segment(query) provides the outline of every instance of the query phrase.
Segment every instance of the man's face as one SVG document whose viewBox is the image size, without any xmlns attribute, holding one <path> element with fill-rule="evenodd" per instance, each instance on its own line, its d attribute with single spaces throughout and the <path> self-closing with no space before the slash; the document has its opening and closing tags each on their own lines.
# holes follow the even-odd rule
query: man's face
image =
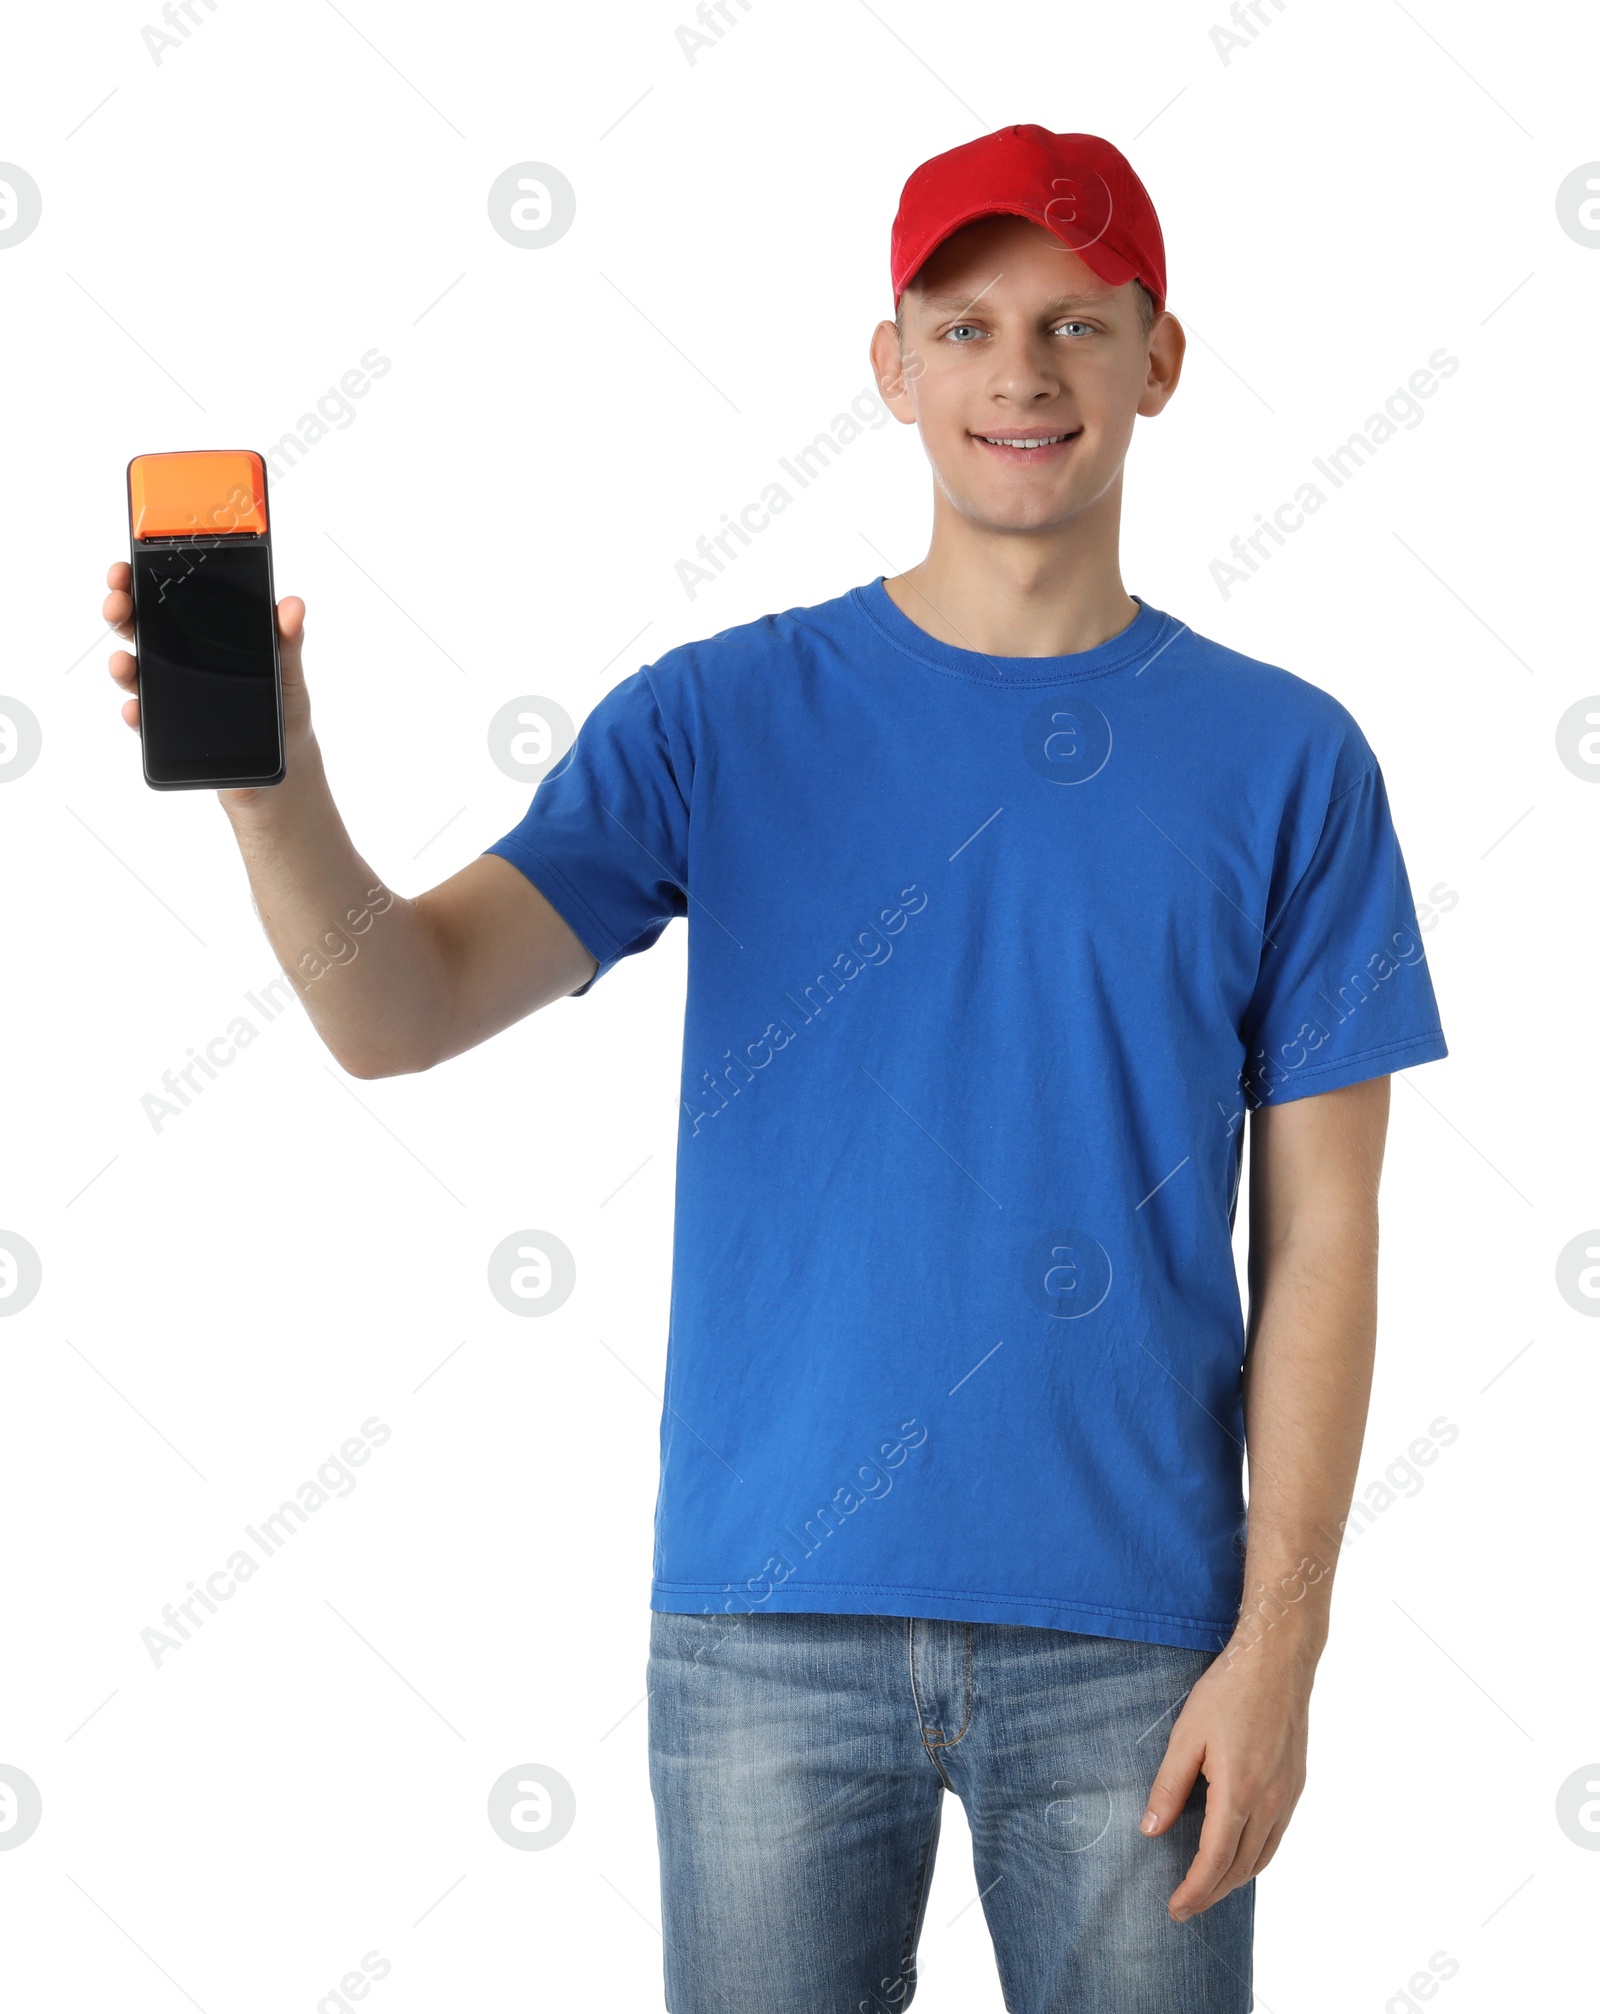
<svg viewBox="0 0 1600 2014">
<path fill-rule="evenodd" d="M 1159 413 L 1176 384 L 1183 351 L 1182 331 L 1171 316 L 1159 315 L 1148 338 L 1142 333 L 1134 286 L 1109 287 L 1049 231 L 1022 218 L 995 217 L 968 224 L 937 248 L 902 296 L 901 334 L 887 321 L 873 335 L 873 360 L 885 398 L 899 419 L 917 424 L 943 495 L 963 518 L 998 531 L 1041 532 L 1069 522 L 1116 486 L 1137 413 Z M 1047 441 L 1036 447 L 1005 446 L 1020 439 Z"/>
</svg>

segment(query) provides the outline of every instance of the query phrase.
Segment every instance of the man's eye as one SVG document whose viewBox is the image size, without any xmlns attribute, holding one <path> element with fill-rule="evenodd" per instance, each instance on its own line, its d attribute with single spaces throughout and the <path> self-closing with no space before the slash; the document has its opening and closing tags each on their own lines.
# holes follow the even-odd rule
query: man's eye
<svg viewBox="0 0 1600 2014">
<path fill-rule="evenodd" d="M 976 324 L 955 324 L 945 331 L 945 339 L 951 340 L 958 346 L 971 346 L 965 339 L 969 337 L 976 338 L 983 332 Z M 1092 324 L 1074 319 L 1056 325 L 1056 332 L 1071 331 L 1093 333 Z"/>
</svg>

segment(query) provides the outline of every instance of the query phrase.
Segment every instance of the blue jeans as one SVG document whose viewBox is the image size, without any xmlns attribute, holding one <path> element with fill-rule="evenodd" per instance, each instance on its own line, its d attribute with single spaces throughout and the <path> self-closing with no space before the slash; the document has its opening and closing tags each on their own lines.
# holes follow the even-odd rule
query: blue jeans
<svg viewBox="0 0 1600 2014">
<path fill-rule="evenodd" d="M 916 1956 L 946 1788 L 962 1799 L 973 1839 L 975 1873 L 1011 2014 L 1249 2014 L 1254 1882 L 1180 1926 L 1165 1911 L 1196 1850 L 1205 1803 L 1203 1778 L 1175 1826 L 1154 1840 L 1138 1829 L 1174 1716 L 1213 1654 L 1026 1626 L 818 1614 L 653 1615 L 648 1676 L 650 1763 L 661 1856 L 667 2009 L 673 2014 L 899 2014 L 915 1993 Z"/>
</svg>

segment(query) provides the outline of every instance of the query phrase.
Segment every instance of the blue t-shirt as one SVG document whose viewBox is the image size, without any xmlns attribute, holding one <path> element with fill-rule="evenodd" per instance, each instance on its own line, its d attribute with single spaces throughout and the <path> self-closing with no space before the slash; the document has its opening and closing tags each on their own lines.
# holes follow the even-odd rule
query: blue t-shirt
<svg viewBox="0 0 1600 2014">
<path fill-rule="evenodd" d="M 1149 604 L 1107 643 L 1068 656 L 995 658 L 935 640 L 898 609 L 879 579 L 819 605 L 770 616 L 672 650 L 607 693 L 497 852 L 539 886 L 605 971 L 686 914 L 689 936 L 673 1272 L 652 1606 L 670 1612 L 824 1611 L 1008 1622 L 1217 1650 L 1233 1630 L 1242 1593 L 1242 1319 L 1231 1245 L 1245 1110 L 1340 1087 L 1447 1054 L 1383 776 L 1354 718 L 1321 688 L 1207 640 Z"/>
</svg>

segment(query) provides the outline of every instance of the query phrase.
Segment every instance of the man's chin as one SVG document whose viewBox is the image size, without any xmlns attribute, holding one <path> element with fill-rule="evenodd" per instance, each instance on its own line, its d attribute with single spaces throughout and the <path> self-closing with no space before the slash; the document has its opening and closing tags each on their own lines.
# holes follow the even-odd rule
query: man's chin
<svg viewBox="0 0 1600 2014">
<path fill-rule="evenodd" d="M 999 536 L 1047 534 L 1068 524 L 1078 514 L 1079 506 L 1071 496 L 1024 499 L 1015 496 L 962 493 L 944 484 L 944 492 L 958 514 L 973 528 Z"/>
</svg>

